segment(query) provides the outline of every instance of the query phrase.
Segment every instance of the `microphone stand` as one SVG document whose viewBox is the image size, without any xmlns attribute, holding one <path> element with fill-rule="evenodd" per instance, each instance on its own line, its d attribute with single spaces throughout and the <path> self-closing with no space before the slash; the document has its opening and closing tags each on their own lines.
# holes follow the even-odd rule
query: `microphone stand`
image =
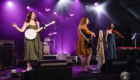
<svg viewBox="0 0 140 80">
<path fill-rule="evenodd" d="M 62 27 L 62 55 L 63 53 L 63 25 Z"/>
<path fill-rule="evenodd" d="M 44 27 L 45 27 L 44 23 L 37 16 L 37 19 L 40 21 L 43 27 L 43 37 L 42 37 L 43 42 L 42 42 L 43 44 L 42 44 L 42 54 L 44 52 Z M 39 55 L 39 54 L 38 54 Z M 39 57 L 39 56 L 38 57 Z M 39 59 L 39 58 L 38 59 Z"/>
</svg>

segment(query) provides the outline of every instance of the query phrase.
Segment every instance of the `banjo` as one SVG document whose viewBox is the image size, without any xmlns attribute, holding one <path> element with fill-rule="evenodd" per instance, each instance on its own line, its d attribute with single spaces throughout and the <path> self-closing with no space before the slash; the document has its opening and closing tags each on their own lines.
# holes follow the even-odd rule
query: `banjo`
<svg viewBox="0 0 140 80">
<path fill-rule="evenodd" d="M 25 37 L 30 40 L 33 40 L 36 36 L 38 31 L 42 30 L 44 28 L 42 27 L 36 30 L 32 29 L 27 29 L 25 32 Z M 46 28 L 48 26 L 55 23 L 55 21 L 53 21 L 50 23 L 45 25 Z"/>
</svg>

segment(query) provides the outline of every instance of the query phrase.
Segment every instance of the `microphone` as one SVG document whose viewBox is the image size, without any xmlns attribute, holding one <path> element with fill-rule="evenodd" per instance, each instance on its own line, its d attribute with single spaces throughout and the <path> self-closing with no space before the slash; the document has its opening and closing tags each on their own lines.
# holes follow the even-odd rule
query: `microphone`
<svg viewBox="0 0 140 80">
<path fill-rule="evenodd" d="M 37 18 L 38 18 L 38 16 L 34 17 Z"/>
<path fill-rule="evenodd" d="M 89 25 L 90 23 L 93 27 L 93 23 L 89 22 Z"/>
</svg>

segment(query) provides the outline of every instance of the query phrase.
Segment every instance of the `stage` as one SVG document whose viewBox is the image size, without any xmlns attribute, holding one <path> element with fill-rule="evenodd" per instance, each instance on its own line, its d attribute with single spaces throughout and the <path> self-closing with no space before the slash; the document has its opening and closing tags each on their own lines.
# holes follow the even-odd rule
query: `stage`
<svg viewBox="0 0 140 80">
<path fill-rule="evenodd" d="M 72 71 L 72 73 L 73 77 L 72 75 L 73 79 L 71 80 L 122 80 L 120 78 L 120 74 L 122 73 L 108 74 L 103 74 L 100 72 L 96 71 L 96 65 L 90 65 L 90 67 L 94 70 L 90 70 L 85 72 L 86 71 L 81 71 L 81 69 L 80 65 L 73 65 L 72 67 L 71 65 Z M 25 68 L 23 69 L 19 67 L 15 67 L 12 69 L 4 69 L 0 71 L 1 72 L 0 75 L 0 80 L 21 80 L 20 75 L 18 76 L 20 77 L 11 77 L 11 70 L 15 69 L 17 72 L 21 72 L 25 70 Z M 140 72 L 131 72 L 129 73 L 130 75 L 130 79 L 128 80 L 140 80 L 140 76 L 139 78 Z M 48 79 L 46 80 L 50 80 L 52 79 Z"/>
<path fill-rule="evenodd" d="M 0 62 L 0 80 L 121 80 L 122 76 L 125 77 L 120 74 L 124 71 L 128 71 L 127 77 L 131 78 L 128 80 L 140 80 L 140 25 L 140 1 L 116 0 L 0 0 Z M 90 67 L 94 70 L 82 71 L 81 68 L 81 61 L 87 60 L 88 67 L 90 61 Z M 83 47 L 89 40 L 92 44 L 92 51 L 90 47 L 90 55 L 84 54 L 88 52 L 88 45 L 85 47 Z M 25 72 L 27 65 L 27 61 L 33 68 L 33 70 Z M 102 71 L 97 71 L 97 66 L 98 62 L 101 67 Z M 84 60 L 84 56 L 80 56 L 83 55 L 90 56 L 85 58 Z M 31 36 L 32 30 L 34 38 Z M 40 64 L 36 62 L 40 59 Z M 34 67 L 38 64 L 38 69 Z M 83 37 L 80 32 L 84 33 Z M 101 43 L 99 50 L 99 42 Z M 10 71 L 17 71 L 13 73 Z M 31 34 L 25 34 L 29 32 Z M 86 38 L 92 38 L 90 39 L 84 39 Z M 113 46 L 110 44 L 114 43 Z M 99 51 L 99 56 L 97 55 Z M 80 46 L 78 49 L 78 45 Z M 28 64 L 28 68 L 30 67 Z M 126 72 L 125 75 L 126 78 Z"/>
</svg>

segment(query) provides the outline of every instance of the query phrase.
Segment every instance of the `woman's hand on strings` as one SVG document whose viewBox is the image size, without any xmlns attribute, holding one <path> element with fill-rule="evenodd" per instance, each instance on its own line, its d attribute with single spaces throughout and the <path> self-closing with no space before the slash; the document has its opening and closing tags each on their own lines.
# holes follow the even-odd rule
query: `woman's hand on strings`
<svg viewBox="0 0 140 80">
<path fill-rule="evenodd" d="M 97 36 L 93 33 L 92 32 L 91 37 L 95 37 Z"/>
</svg>

